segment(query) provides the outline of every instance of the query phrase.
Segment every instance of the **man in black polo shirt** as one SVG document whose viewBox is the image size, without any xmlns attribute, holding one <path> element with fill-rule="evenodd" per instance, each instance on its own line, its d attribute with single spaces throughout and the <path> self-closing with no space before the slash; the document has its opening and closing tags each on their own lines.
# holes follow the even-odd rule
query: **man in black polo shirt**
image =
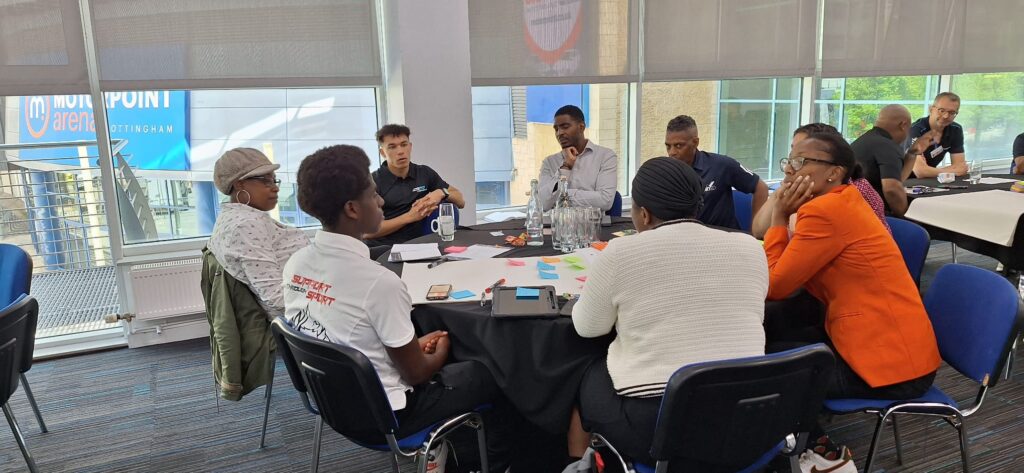
<svg viewBox="0 0 1024 473">
<path fill-rule="evenodd" d="M 465 202 L 460 191 L 447 183 L 429 166 L 411 163 L 412 144 L 410 140 L 411 130 L 403 125 L 389 124 L 382 127 L 376 134 L 380 154 L 386 159 L 386 164 L 372 173 L 377 192 L 384 201 L 383 210 L 385 219 L 378 232 L 365 236 L 368 246 L 391 245 L 404 242 L 422 235 L 422 220 L 436 210 L 441 202 L 450 202 L 460 209 L 464 207 Z"/>
<path fill-rule="evenodd" d="M 960 97 L 950 92 L 944 92 L 937 95 L 929 111 L 929 116 L 917 120 L 912 126 L 909 136 L 911 140 L 928 139 L 928 145 L 916 159 L 913 169 L 912 177 L 925 178 L 935 177 L 941 173 L 952 173 L 959 176 L 968 172 L 964 151 L 964 136 L 962 127 L 954 121 L 960 107 Z M 951 165 L 939 167 L 948 152 L 950 156 Z M 932 135 L 926 136 L 931 131 Z M 940 137 L 937 141 L 936 135 Z"/>
<path fill-rule="evenodd" d="M 887 212 L 897 216 L 904 215 L 909 205 L 903 183 L 912 172 L 917 156 L 923 152 L 927 144 L 933 141 L 938 141 L 938 133 L 929 131 L 924 138 L 917 140 L 905 154 L 898 144 L 905 141 L 910 129 L 912 119 L 910 113 L 904 106 L 893 104 L 886 106 L 880 111 L 873 128 L 860 136 L 851 145 L 857 160 L 863 168 L 865 177 L 874 189 L 882 196 Z"/>
<path fill-rule="evenodd" d="M 757 175 L 746 169 L 732 157 L 698 150 L 699 139 L 697 125 L 690 116 L 681 115 L 674 118 L 668 123 L 665 144 L 668 155 L 689 165 L 698 173 L 704 186 L 704 205 L 697 218 L 705 224 L 736 229 L 740 228 L 735 212 L 732 190 L 734 188 L 744 193 L 753 194 L 751 215 L 755 215 L 768 197 L 768 187 Z"/>
</svg>

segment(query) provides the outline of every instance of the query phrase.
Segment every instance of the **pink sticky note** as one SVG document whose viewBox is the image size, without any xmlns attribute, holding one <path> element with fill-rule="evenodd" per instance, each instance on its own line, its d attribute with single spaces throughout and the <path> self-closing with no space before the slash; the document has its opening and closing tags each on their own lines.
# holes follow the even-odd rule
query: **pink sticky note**
<svg viewBox="0 0 1024 473">
<path fill-rule="evenodd" d="M 587 276 L 579 276 L 575 279 L 581 282 L 586 282 L 587 278 Z"/>
<path fill-rule="evenodd" d="M 468 248 L 464 246 L 451 246 L 444 249 L 444 253 L 448 254 L 455 253 L 459 253 L 463 252 Z"/>
<path fill-rule="evenodd" d="M 509 266 L 525 266 L 525 264 L 523 261 L 519 260 L 511 259 L 506 260 L 508 261 Z"/>
</svg>

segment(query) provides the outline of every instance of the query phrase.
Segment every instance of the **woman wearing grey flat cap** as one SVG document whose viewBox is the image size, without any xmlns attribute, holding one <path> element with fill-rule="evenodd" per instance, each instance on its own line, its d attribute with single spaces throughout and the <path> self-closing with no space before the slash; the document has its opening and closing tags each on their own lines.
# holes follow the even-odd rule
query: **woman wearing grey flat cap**
<svg viewBox="0 0 1024 473">
<path fill-rule="evenodd" d="M 224 153 L 217 161 L 214 168 L 214 182 L 219 191 L 231 197 L 230 202 L 222 203 L 208 246 L 224 269 L 233 277 L 251 288 L 270 318 L 283 314 L 282 268 L 293 253 L 309 244 L 309 238 L 300 230 L 274 220 L 267 212 L 277 207 L 280 182 L 274 172 L 281 166 L 273 163 L 261 152 L 252 148 L 235 148 Z"/>
</svg>

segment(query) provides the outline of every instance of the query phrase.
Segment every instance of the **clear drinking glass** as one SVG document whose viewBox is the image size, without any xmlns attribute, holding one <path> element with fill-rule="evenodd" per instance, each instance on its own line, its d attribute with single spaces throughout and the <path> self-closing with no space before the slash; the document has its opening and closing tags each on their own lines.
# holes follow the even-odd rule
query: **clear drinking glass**
<svg viewBox="0 0 1024 473">
<path fill-rule="evenodd" d="M 556 207 L 550 210 L 550 225 L 552 246 L 554 250 L 560 250 L 561 246 L 559 226 L 558 224 L 562 208 L 560 207 Z"/>
<path fill-rule="evenodd" d="M 969 164 L 969 179 L 971 184 L 978 184 L 982 176 L 983 168 L 983 163 L 980 161 L 971 161 Z"/>
<path fill-rule="evenodd" d="M 431 221 L 431 230 L 439 234 L 443 242 L 453 241 L 455 236 L 455 222 L 454 205 L 451 203 L 442 203 L 439 207 L 437 219 Z"/>
<path fill-rule="evenodd" d="M 559 236 L 561 244 L 560 248 L 563 253 L 570 253 L 576 249 L 578 242 L 578 233 L 576 229 L 576 223 L 579 208 L 570 207 L 568 208 L 563 208 L 559 216 Z"/>
<path fill-rule="evenodd" d="M 590 238 L 589 243 L 597 242 L 601 240 L 601 222 L 603 215 L 603 213 L 600 208 L 590 207 L 592 208 L 588 208 L 587 218 L 588 222 L 588 231 Z"/>
</svg>

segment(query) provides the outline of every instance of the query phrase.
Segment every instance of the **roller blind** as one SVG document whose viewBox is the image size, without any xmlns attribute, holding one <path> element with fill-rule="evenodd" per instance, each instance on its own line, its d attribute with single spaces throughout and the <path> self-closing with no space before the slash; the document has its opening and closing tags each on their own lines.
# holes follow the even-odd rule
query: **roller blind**
<svg viewBox="0 0 1024 473">
<path fill-rule="evenodd" d="M 372 86 L 381 84 L 376 17 L 373 0 L 92 0 L 93 26 L 97 42 L 102 88 L 106 90 L 237 88 L 249 87 Z"/>
<path fill-rule="evenodd" d="M 637 42 L 638 20 L 636 0 L 469 0 L 471 65 L 473 85 L 530 85 L 580 83 L 602 83 L 635 81 L 637 77 Z"/>
<path fill-rule="evenodd" d="M 829 0 L 824 3 L 822 62 L 822 77 L 830 77 L 953 74 L 962 72 L 963 42 L 965 27 L 965 0 Z"/>
<path fill-rule="evenodd" d="M 815 28 L 817 9 L 817 0 L 646 0 L 645 7 L 644 47 L 644 80 L 717 79 L 763 77 L 800 77 L 813 75 L 815 63 Z"/>
<path fill-rule="evenodd" d="M 0 95 L 10 96 L 88 93 L 89 89 L 81 29 L 81 21 L 77 0 L 0 0 Z"/>
<path fill-rule="evenodd" d="M 1024 0 L 987 0 L 969 2 L 967 6 L 964 34 L 963 72 L 1005 72 L 1024 71 Z"/>
</svg>

